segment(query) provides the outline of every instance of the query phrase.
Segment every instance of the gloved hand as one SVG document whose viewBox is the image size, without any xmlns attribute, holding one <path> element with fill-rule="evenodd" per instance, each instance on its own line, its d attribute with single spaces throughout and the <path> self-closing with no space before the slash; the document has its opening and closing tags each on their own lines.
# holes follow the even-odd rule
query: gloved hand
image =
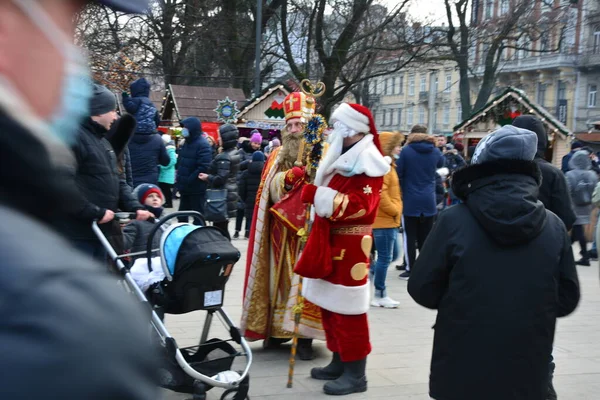
<svg viewBox="0 0 600 400">
<path fill-rule="evenodd" d="M 306 170 L 305 167 L 293 167 L 292 169 L 288 170 L 286 174 L 284 179 L 285 185 L 290 187 L 293 186 L 299 181 L 304 178 Z"/>
<path fill-rule="evenodd" d="M 316 193 L 318 187 L 312 184 L 308 184 L 303 187 L 303 189 L 301 195 L 301 199 L 303 203 L 307 203 L 311 204 L 314 203 L 314 200 Z"/>
<path fill-rule="evenodd" d="M 124 98 L 128 98 L 129 96 L 130 95 L 126 92 L 122 92 L 122 97 Z"/>
</svg>

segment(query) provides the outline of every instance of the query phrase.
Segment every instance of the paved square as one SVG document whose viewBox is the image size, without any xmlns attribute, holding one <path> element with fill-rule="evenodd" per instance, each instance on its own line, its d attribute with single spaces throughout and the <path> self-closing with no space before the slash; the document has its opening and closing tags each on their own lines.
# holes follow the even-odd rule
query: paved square
<svg viewBox="0 0 600 400">
<path fill-rule="evenodd" d="M 366 393 L 345 396 L 349 399 L 428 399 L 428 379 L 435 313 L 419 306 L 410 298 L 406 290 L 407 283 L 398 279 L 393 264 L 388 273 L 388 295 L 401 302 L 399 309 L 370 309 L 369 316 L 373 351 L 368 360 L 368 378 L 369 388 Z M 555 386 L 561 400 L 600 400 L 600 292 L 598 262 L 592 262 L 592 267 L 578 267 L 581 284 L 582 300 L 574 314 L 558 321 L 554 353 L 557 363 Z M 251 343 L 254 353 L 254 361 L 250 374 L 250 399 L 280 400 L 332 399 L 321 392 L 323 383 L 310 379 L 309 372 L 312 367 L 325 365 L 329 361 L 330 355 L 323 342 L 315 342 L 317 358 L 309 362 L 297 360 L 294 389 L 286 389 L 288 368 L 289 346 L 283 346 L 281 350 L 262 350 L 262 342 Z M 234 245 L 242 251 L 242 258 L 233 273 L 227 287 L 224 307 L 235 323 L 239 323 L 242 306 L 242 292 L 247 240 L 233 240 Z M 196 312 L 179 316 L 167 316 L 167 327 L 181 346 L 195 345 L 199 339 L 205 313 Z M 228 337 L 219 322 L 215 318 L 210 337 Z M 165 391 L 165 400 L 188 399 L 192 396 Z M 216 388 L 209 392 L 208 399 L 215 400 L 220 398 L 223 390 Z M 519 278 L 518 271 L 512 271 L 508 265 L 505 273 L 514 274 L 515 279 Z"/>
</svg>

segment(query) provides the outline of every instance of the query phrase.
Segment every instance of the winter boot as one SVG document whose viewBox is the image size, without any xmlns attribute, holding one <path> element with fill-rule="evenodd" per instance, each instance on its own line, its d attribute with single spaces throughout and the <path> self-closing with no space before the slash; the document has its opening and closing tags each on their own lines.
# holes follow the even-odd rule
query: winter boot
<svg viewBox="0 0 600 400">
<path fill-rule="evenodd" d="M 585 256 L 575 262 L 576 265 L 585 266 L 590 266 L 590 259 Z"/>
<path fill-rule="evenodd" d="M 366 356 L 364 359 L 356 361 L 343 363 L 344 371 L 342 375 L 337 379 L 329 382 L 324 385 L 324 393 L 330 395 L 345 395 L 355 393 L 365 392 L 367 389 L 367 381 L 365 373 L 366 365 Z"/>
<path fill-rule="evenodd" d="M 235 231 L 233 238 L 234 239 L 239 239 L 240 236 L 239 231 Z"/>
<path fill-rule="evenodd" d="M 314 356 L 312 345 L 312 339 L 298 339 L 297 350 L 297 354 L 300 360 L 311 360 L 315 357 Z"/>
<path fill-rule="evenodd" d="M 344 366 L 340 358 L 339 353 L 334 352 L 333 355 L 332 360 L 329 365 L 321 368 L 315 368 L 311 369 L 311 378 L 319 380 L 335 380 L 339 378 L 343 374 L 344 370 Z"/>
<path fill-rule="evenodd" d="M 557 394 L 554 388 L 553 383 L 553 379 L 555 367 L 555 363 L 551 361 L 550 366 L 549 376 L 548 385 L 548 389 L 547 400 L 557 400 Z"/>
</svg>

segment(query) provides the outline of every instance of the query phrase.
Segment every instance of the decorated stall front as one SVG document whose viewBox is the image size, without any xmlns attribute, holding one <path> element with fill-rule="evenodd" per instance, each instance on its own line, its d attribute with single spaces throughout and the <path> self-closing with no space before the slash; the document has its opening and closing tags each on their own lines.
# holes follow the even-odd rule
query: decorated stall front
<svg viewBox="0 0 600 400">
<path fill-rule="evenodd" d="M 475 146 L 481 139 L 501 126 L 511 124 L 517 116 L 529 114 L 537 116 L 545 125 L 548 135 L 548 150 L 545 158 L 559 168 L 563 156 L 569 152 L 572 134 L 567 127 L 545 109 L 529 99 L 524 92 L 516 88 L 508 87 L 506 90 L 486 104 L 483 108 L 474 113 L 466 120 L 454 127 L 454 139 L 463 143 L 465 148 L 465 156 L 470 146 Z"/>
<path fill-rule="evenodd" d="M 280 137 L 280 131 L 284 127 L 285 123 L 283 104 L 285 98 L 291 91 L 288 87 L 281 83 L 277 83 L 267 88 L 258 96 L 252 99 L 242 106 L 237 116 L 237 120 L 236 124 L 240 130 L 242 136 L 248 137 L 251 131 L 255 129 L 259 130 L 265 139 L 270 140 L 276 137 Z"/>
</svg>

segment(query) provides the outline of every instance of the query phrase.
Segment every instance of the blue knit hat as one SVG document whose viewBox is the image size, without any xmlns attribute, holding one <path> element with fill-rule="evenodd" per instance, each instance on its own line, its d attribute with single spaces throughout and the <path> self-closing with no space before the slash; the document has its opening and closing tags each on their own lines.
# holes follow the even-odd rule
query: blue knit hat
<svg viewBox="0 0 600 400">
<path fill-rule="evenodd" d="M 264 153 L 260 151 L 257 151 L 252 154 L 252 160 L 253 162 L 258 161 L 265 161 L 265 157 Z"/>
</svg>

